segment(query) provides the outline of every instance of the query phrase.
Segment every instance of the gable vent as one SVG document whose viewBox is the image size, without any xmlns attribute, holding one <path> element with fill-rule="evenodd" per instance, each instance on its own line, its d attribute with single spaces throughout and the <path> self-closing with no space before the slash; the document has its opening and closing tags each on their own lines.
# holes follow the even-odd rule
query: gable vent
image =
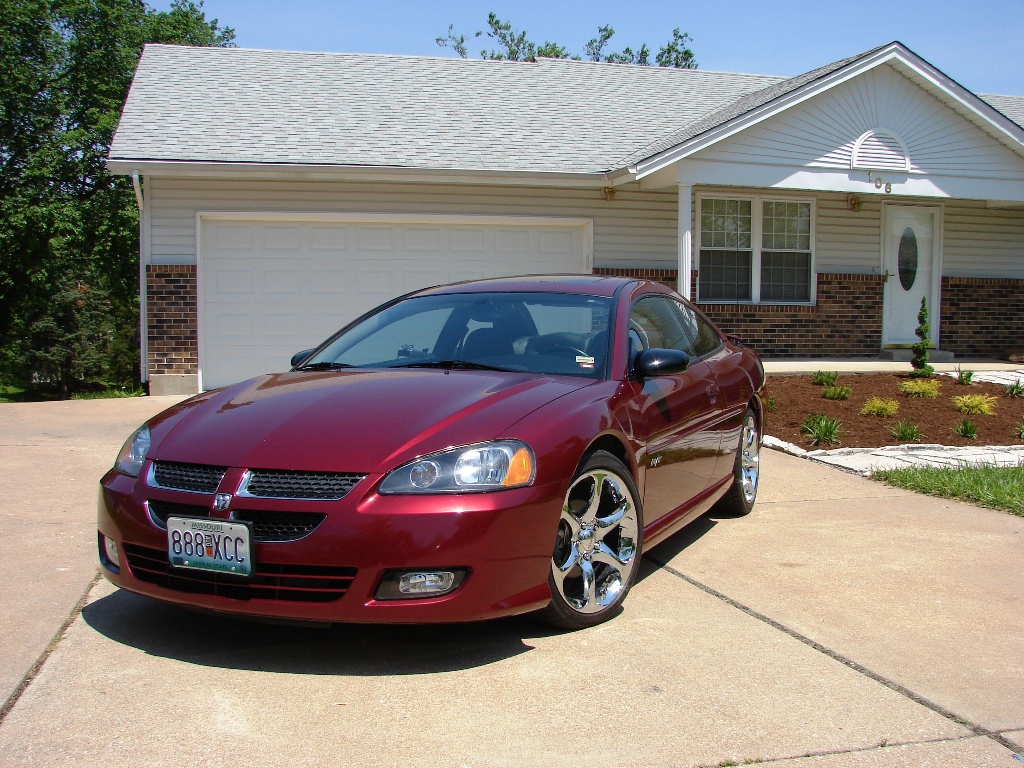
<svg viewBox="0 0 1024 768">
<path fill-rule="evenodd" d="M 910 167 L 908 155 L 905 146 L 900 138 L 894 134 L 887 131 L 873 130 L 862 135 L 854 145 L 851 167 L 855 169 L 876 170 L 909 171 Z"/>
</svg>

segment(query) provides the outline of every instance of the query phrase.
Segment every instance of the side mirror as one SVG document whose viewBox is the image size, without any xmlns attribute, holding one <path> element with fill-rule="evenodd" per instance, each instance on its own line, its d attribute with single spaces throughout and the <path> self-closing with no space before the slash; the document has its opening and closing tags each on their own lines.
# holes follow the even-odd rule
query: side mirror
<svg viewBox="0 0 1024 768">
<path fill-rule="evenodd" d="M 315 349 L 308 349 L 297 353 L 291 357 L 290 362 L 291 367 L 295 367 L 302 363 L 307 358 L 308 358 Z"/>
<path fill-rule="evenodd" d="M 635 365 L 635 371 L 638 376 L 646 378 L 656 376 L 675 375 L 683 372 L 687 369 L 689 362 L 689 356 L 684 352 L 672 349 L 652 348 L 640 353 L 637 357 Z"/>
</svg>

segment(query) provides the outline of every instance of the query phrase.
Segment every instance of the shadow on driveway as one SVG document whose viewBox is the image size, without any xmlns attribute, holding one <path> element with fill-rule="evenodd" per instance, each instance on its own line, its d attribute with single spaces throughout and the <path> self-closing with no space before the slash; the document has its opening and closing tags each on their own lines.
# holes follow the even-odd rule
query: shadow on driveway
<svg viewBox="0 0 1024 768">
<path fill-rule="evenodd" d="M 116 642 L 144 651 L 148 654 L 200 665 L 242 670 L 317 675 L 354 676 L 416 675 L 471 669 L 511 658 L 534 650 L 529 640 L 559 633 L 528 615 L 480 622 L 443 625 L 385 625 L 339 624 L 327 626 L 280 624 L 220 614 L 201 613 L 119 589 L 85 606 L 81 616 L 92 629 Z M 653 550 L 656 559 L 666 562 L 710 531 L 717 523 L 703 516 Z M 637 585 L 660 568 L 646 557 L 641 562 Z"/>
</svg>

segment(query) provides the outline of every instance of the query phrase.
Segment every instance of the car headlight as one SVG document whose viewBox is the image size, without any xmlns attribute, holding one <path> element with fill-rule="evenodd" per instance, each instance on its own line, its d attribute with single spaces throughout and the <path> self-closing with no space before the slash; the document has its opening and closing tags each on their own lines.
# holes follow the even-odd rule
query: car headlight
<svg viewBox="0 0 1024 768">
<path fill-rule="evenodd" d="M 132 434 L 124 444 L 119 453 L 114 465 L 116 470 L 126 475 L 137 477 L 140 472 L 148 451 L 151 445 L 151 434 L 148 426 L 144 425 Z"/>
<path fill-rule="evenodd" d="M 535 474 L 535 457 L 529 446 L 519 440 L 502 440 L 455 448 L 421 457 L 388 473 L 378 490 L 382 494 L 419 494 L 488 491 L 527 486 L 533 481 Z"/>
</svg>

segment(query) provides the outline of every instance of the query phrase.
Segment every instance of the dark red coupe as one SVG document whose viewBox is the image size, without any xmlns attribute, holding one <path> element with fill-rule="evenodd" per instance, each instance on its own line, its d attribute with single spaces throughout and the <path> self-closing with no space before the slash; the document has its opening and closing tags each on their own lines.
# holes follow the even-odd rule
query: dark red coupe
<svg viewBox="0 0 1024 768">
<path fill-rule="evenodd" d="M 103 573 L 114 585 L 159 599 L 201 608 L 259 616 L 335 622 L 446 622 L 476 620 L 539 610 L 561 628 L 589 627 L 614 615 L 638 574 L 639 555 L 715 505 L 732 515 L 745 514 L 754 503 L 758 486 L 764 371 L 754 352 L 729 340 L 687 302 L 658 283 L 625 278 L 558 276 L 488 280 L 426 289 L 394 300 L 361 317 L 315 349 L 295 356 L 292 369 L 202 394 L 160 413 L 132 435 L 100 485 L 98 546 Z"/>
</svg>

